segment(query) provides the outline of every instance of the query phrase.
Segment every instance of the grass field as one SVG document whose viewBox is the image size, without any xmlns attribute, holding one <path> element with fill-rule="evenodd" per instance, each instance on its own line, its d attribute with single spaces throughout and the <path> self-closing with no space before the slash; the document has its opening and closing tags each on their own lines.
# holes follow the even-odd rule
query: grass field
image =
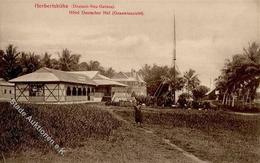
<svg viewBox="0 0 260 163">
<path fill-rule="evenodd" d="M 157 135 L 168 139 L 173 143 L 187 151 L 204 160 L 207 160 L 213 162 L 260 162 L 260 116 L 258 115 L 253 116 L 235 115 L 228 113 L 216 111 L 181 110 L 178 109 L 174 110 L 164 110 L 146 109 L 143 111 L 144 115 L 144 126 L 153 130 L 154 130 Z M 133 112 L 130 110 L 116 110 L 117 113 L 126 119 L 133 121 Z"/>
<path fill-rule="evenodd" d="M 148 133 L 134 124 L 133 108 L 86 104 L 72 105 L 22 105 L 25 111 L 36 117 L 40 124 L 47 129 L 57 142 L 65 147 L 66 151 L 65 155 L 61 157 L 40 138 L 36 131 L 32 129 L 8 103 L 1 103 L 0 116 L 0 150 L 6 158 L 6 162 L 19 163 L 23 163 L 80 162 L 111 162 L 115 163 L 128 162 L 150 162 L 154 163 L 163 162 L 195 162 L 184 156 L 183 153 L 165 143 L 162 139 L 168 139 L 173 144 L 194 155 L 200 159 L 212 162 L 260 162 L 260 115 L 239 115 L 216 111 L 207 111 L 172 109 L 159 109 L 147 108 L 143 109 L 144 121 L 144 128 L 153 131 L 153 133 Z"/>
</svg>

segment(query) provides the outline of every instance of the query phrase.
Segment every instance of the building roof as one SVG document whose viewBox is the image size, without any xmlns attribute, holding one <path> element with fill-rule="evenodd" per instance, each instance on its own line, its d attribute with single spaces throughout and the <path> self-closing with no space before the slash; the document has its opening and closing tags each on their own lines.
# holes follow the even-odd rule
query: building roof
<svg viewBox="0 0 260 163">
<path fill-rule="evenodd" d="M 68 73 L 75 74 L 79 74 L 84 75 L 88 77 L 96 83 L 98 84 L 96 85 L 102 85 L 106 86 L 110 85 L 111 86 L 116 86 L 127 87 L 127 85 L 117 82 L 103 75 L 102 75 L 97 71 L 71 71 Z"/>
<path fill-rule="evenodd" d="M 23 82 L 64 82 L 82 84 L 93 85 L 97 85 L 95 82 L 88 77 L 84 75 L 78 74 L 69 73 L 64 71 L 57 70 L 44 67 L 32 73 L 24 75 L 14 79 L 13 79 L 9 81 L 14 83 Z"/>
<path fill-rule="evenodd" d="M 214 93 L 215 95 L 216 88 L 209 90 L 206 94 L 207 97 L 208 95 Z"/>
<path fill-rule="evenodd" d="M 107 86 L 105 85 L 116 86 L 127 87 L 127 85 L 121 83 L 111 80 L 106 80 L 100 79 L 102 80 L 96 79 L 98 80 L 94 80 L 97 84 L 98 85 L 102 85 Z"/>
<path fill-rule="evenodd" d="M 79 74 L 87 76 L 91 79 L 92 79 L 99 74 L 99 71 L 70 71 L 67 73 Z"/>
<path fill-rule="evenodd" d="M 2 78 L 0 78 L 0 86 L 14 86 L 14 84 L 12 83 L 7 82 L 7 81 Z"/>
<path fill-rule="evenodd" d="M 116 74 L 112 77 L 113 80 L 118 81 L 136 81 L 145 83 L 145 82 L 140 75 L 141 74 L 136 73 L 138 72 L 133 71 L 132 72 L 128 72 L 124 73 L 125 72 L 120 72 Z"/>
</svg>

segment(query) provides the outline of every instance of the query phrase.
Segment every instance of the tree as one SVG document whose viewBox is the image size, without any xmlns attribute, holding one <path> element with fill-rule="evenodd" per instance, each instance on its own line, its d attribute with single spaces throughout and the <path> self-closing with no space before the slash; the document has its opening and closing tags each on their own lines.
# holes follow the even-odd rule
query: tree
<svg viewBox="0 0 260 163">
<path fill-rule="evenodd" d="M 88 71 L 89 67 L 89 66 L 87 62 L 81 62 L 79 65 L 79 70 L 82 71 Z"/>
<path fill-rule="evenodd" d="M 207 87 L 203 85 L 201 85 L 196 88 L 192 90 L 192 93 L 194 100 L 198 101 L 196 100 L 201 100 L 204 96 L 205 98 L 206 93 L 209 92 L 210 89 Z"/>
<path fill-rule="evenodd" d="M 105 76 L 110 78 L 114 76 L 116 72 L 112 67 L 108 67 L 110 68 L 103 70 L 105 71 L 100 73 Z"/>
<path fill-rule="evenodd" d="M 60 67 L 60 63 L 57 59 L 53 58 L 51 60 L 52 68 L 55 69 L 60 70 L 61 68 Z"/>
<path fill-rule="evenodd" d="M 259 85 L 260 79 L 259 80 L 260 72 L 260 49 L 258 44 L 253 43 L 248 46 L 247 50 L 244 47 L 244 53 L 235 55 L 232 58 L 232 60 L 227 60 L 225 65 L 220 76 L 216 81 L 216 85 L 223 95 L 222 103 L 234 107 L 235 105 L 235 101 L 243 100 L 243 105 L 248 102 L 249 102 L 251 108 L 251 101 L 255 98 L 256 94 L 256 90 Z"/>
<path fill-rule="evenodd" d="M 20 59 L 20 64 L 22 67 L 22 74 L 26 74 L 31 73 L 35 71 L 41 67 L 40 58 L 40 56 L 30 52 L 28 54 L 23 52 L 22 53 Z"/>
<path fill-rule="evenodd" d="M 2 50 L 0 50 L 0 78 L 1 78 L 5 77 L 3 76 L 4 72 L 4 65 L 3 67 L 4 61 L 3 62 L 4 51 Z"/>
<path fill-rule="evenodd" d="M 15 47 L 12 45 L 8 45 L 8 46 L 5 51 L 6 52 L 1 51 L 1 70 L 2 76 L 5 80 L 9 80 L 14 78 L 18 76 L 21 72 L 22 70 L 20 65 L 19 67 L 19 56 L 20 52 L 17 51 L 17 47 Z"/>
<path fill-rule="evenodd" d="M 72 52 L 67 49 L 63 49 L 58 61 L 59 61 L 59 66 L 62 71 L 73 71 L 78 70 L 79 60 L 80 59 L 80 55 L 72 54 L 70 53 Z"/>
<path fill-rule="evenodd" d="M 51 54 L 48 54 L 46 51 L 41 59 L 41 64 L 43 67 L 52 68 L 53 68 L 52 59 L 51 58 Z"/>
<path fill-rule="evenodd" d="M 188 71 L 184 72 L 183 78 L 184 78 L 185 83 L 185 87 L 188 92 L 189 93 L 198 86 L 199 86 L 200 82 L 199 78 L 198 80 L 198 76 L 195 71 L 196 70 L 190 69 Z"/>
<path fill-rule="evenodd" d="M 169 70 L 168 66 L 159 66 L 155 64 L 154 64 L 151 66 L 147 64 L 145 64 L 138 72 L 143 76 L 145 83 L 146 81 L 147 87 L 147 91 L 149 95 L 153 96 L 155 93 L 157 89 L 160 85 L 164 79 L 163 80 L 162 76 L 167 76 Z"/>
<path fill-rule="evenodd" d="M 89 60 L 88 66 L 88 70 L 91 71 L 97 71 L 104 72 L 104 67 L 102 67 L 99 61 L 95 61 L 91 60 L 90 62 Z"/>
<path fill-rule="evenodd" d="M 183 88 L 185 84 L 185 82 L 184 78 L 180 76 L 180 73 L 172 68 L 170 68 L 167 74 L 167 75 L 162 76 L 163 81 L 164 83 L 168 83 L 170 85 L 170 89 L 173 90 L 177 91 L 183 89 Z"/>
</svg>

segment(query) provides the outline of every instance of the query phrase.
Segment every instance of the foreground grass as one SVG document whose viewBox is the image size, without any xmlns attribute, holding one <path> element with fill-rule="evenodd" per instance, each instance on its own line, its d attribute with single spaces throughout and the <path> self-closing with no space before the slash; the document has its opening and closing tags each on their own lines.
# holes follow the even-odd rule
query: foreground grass
<svg viewBox="0 0 260 163">
<path fill-rule="evenodd" d="M 89 139 L 90 138 L 101 139 L 107 139 L 115 129 L 121 126 L 120 122 L 107 112 L 85 104 L 63 105 L 38 105 L 20 104 L 24 111 L 40 124 L 47 133 L 52 137 L 56 144 L 66 148 L 72 148 L 77 147 L 80 143 Z M 40 152 L 41 153 L 46 153 L 54 149 L 41 137 L 41 136 L 24 117 L 23 117 L 8 103 L 0 103 L 1 107 L 0 112 L 0 153 L 3 153 L 7 157 L 31 150 Z"/>
<path fill-rule="evenodd" d="M 147 163 L 145 162 L 154 163 L 180 162 L 187 163 L 192 163 L 192 161 L 184 156 L 183 154 L 171 147 L 163 141 L 158 137 L 144 132 L 140 128 L 136 126 L 123 123 L 122 125 L 112 132 L 110 136 L 105 139 L 97 139 L 93 137 L 81 142 L 76 148 L 66 148 L 66 154 L 62 157 L 53 153 L 47 153 L 43 155 L 37 152 L 33 151 L 27 151 L 23 153 L 16 157 L 7 158 L 6 162 L 17 163 L 83 163 L 88 162 L 123 163 Z"/>
<path fill-rule="evenodd" d="M 213 111 L 183 110 L 167 110 L 169 111 L 161 110 L 160 111 L 153 109 L 143 109 L 145 127 L 153 129 L 158 136 L 168 139 L 173 143 L 187 151 L 204 160 L 208 160 L 214 162 L 260 162 L 260 129 L 259 131 L 260 123 L 260 116 L 252 116 L 234 115 L 221 112 Z M 116 113 L 133 122 L 133 110 L 117 110 Z"/>
<path fill-rule="evenodd" d="M 8 134 L 14 124 L 17 129 L 21 129 L 21 134 L 27 133 L 27 137 L 21 136 L 18 140 L 17 150 L 12 150 L 21 154 L 7 158 L 6 162 L 19 163 L 28 163 L 75 162 L 79 163 L 88 162 L 150 162 L 154 163 L 163 162 L 183 162 L 187 163 L 192 161 L 184 156 L 181 152 L 177 151 L 162 140 L 162 138 L 168 139 L 173 143 L 203 160 L 215 162 L 259 162 L 260 157 L 259 144 L 259 126 L 260 121 L 259 116 L 245 116 L 228 114 L 220 112 L 212 111 L 182 110 L 172 110 L 144 109 L 144 127 L 152 129 L 156 135 L 147 133 L 134 125 L 133 109 L 119 107 L 95 105 L 65 105 L 47 107 L 42 105 L 36 106 L 26 105 L 30 114 L 37 115 L 39 121 L 43 126 L 47 125 L 50 130 L 51 135 L 54 135 L 59 143 L 63 143 L 66 148 L 65 156 L 63 158 L 55 153 L 40 139 L 38 135 L 32 136 L 35 131 L 28 128 L 23 128 L 24 122 L 12 114 L 0 111 L 2 116 L 0 130 Z M 130 123 L 122 123 L 107 109 L 111 109 Z M 13 140 L 1 133 L 0 140 L 7 140 Z M 46 145 L 44 154 L 41 145 Z M 23 140 L 29 140 L 33 141 L 29 143 Z M 8 122 L 13 118 L 15 122 Z M 25 145 L 30 145 L 26 149 Z M 20 123 L 16 124 L 17 120 Z M 2 115 L 8 115 L 7 117 Z"/>
</svg>

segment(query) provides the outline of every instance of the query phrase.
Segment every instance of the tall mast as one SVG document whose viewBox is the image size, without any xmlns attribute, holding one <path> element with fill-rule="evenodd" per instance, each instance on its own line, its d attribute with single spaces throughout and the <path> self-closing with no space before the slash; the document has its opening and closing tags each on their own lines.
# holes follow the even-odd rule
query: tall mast
<svg viewBox="0 0 260 163">
<path fill-rule="evenodd" d="M 175 13 L 174 15 L 174 31 L 173 46 L 173 58 L 172 62 L 173 66 L 173 78 L 174 82 L 173 95 L 173 104 L 177 103 L 175 101 L 175 91 L 176 87 L 175 85 L 176 81 L 175 83 L 176 79 L 176 33 L 175 18 Z"/>
<path fill-rule="evenodd" d="M 174 34 L 173 47 L 174 48 L 173 51 L 173 65 L 175 68 L 176 54 L 176 33 L 175 20 L 175 13 L 174 16 Z"/>
</svg>

